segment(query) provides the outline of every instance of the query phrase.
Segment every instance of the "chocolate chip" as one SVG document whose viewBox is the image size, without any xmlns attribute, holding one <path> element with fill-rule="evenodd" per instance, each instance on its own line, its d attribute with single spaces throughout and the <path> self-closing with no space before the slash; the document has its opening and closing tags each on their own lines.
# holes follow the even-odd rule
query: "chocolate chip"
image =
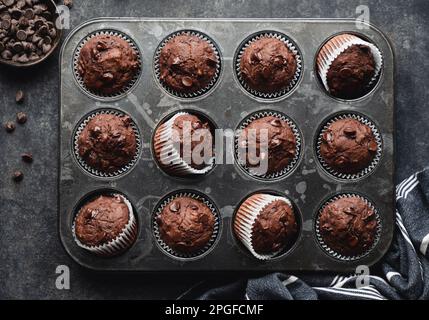
<svg viewBox="0 0 429 320">
<path fill-rule="evenodd" d="M 66 6 L 70 8 L 72 8 L 73 4 L 73 0 L 64 0 L 63 2 L 65 6 Z"/>
<path fill-rule="evenodd" d="M 12 177 L 15 182 L 19 182 L 23 180 L 24 175 L 22 171 L 18 170 L 13 173 Z"/>
<path fill-rule="evenodd" d="M 2 20 L 0 26 L 2 29 L 7 30 L 10 28 L 11 24 L 11 20 L 5 19 L 6 20 Z"/>
<path fill-rule="evenodd" d="M 191 87 L 193 84 L 192 78 L 191 78 L 187 76 L 186 76 L 182 78 L 182 84 L 187 87 Z"/>
<path fill-rule="evenodd" d="M 18 23 L 21 28 L 24 29 L 29 26 L 29 21 L 26 17 L 22 16 L 19 20 Z"/>
<path fill-rule="evenodd" d="M 351 138 L 355 138 L 356 136 L 356 129 L 350 127 L 346 127 L 345 129 L 344 127 L 344 134 L 349 137 Z"/>
<path fill-rule="evenodd" d="M 3 43 L 1 41 L 0 44 L 0 52 L 3 52 L 5 49 L 5 47 Z"/>
<path fill-rule="evenodd" d="M 281 127 L 281 123 L 280 119 L 274 119 L 269 123 L 273 126 L 276 127 Z"/>
<path fill-rule="evenodd" d="M 178 212 L 180 209 L 180 203 L 178 202 L 173 202 L 169 207 L 170 211 L 174 212 Z"/>
<path fill-rule="evenodd" d="M 44 54 L 48 53 L 51 49 L 53 47 L 49 44 L 43 44 L 42 46 L 42 50 Z"/>
<path fill-rule="evenodd" d="M 25 41 L 27 37 L 27 33 L 23 30 L 19 30 L 16 34 L 17 39 L 21 41 Z"/>
<path fill-rule="evenodd" d="M 15 1 L 13 0 L 4 0 L 2 1 L 5 6 L 9 7 L 13 5 L 14 5 Z"/>
<path fill-rule="evenodd" d="M 27 119 L 27 115 L 23 112 L 18 112 L 17 115 L 17 123 L 22 124 L 26 123 Z"/>
<path fill-rule="evenodd" d="M 10 60 L 11 59 L 13 55 L 11 51 L 7 50 L 4 50 L 1 55 L 2 58 L 6 60 Z"/>
<path fill-rule="evenodd" d="M 33 161 L 33 157 L 31 153 L 23 153 L 21 156 L 22 160 L 27 163 L 32 163 Z"/>
<path fill-rule="evenodd" d="M 112 81 L 114 78 L 113 74 L 109 72 L 103 74 L 103 79 L 108 81 Z"/>
<path fill-rule="evenodd" d="M 368 150 L 374 152 L 376 152 L 378 148 L 378 146 L 376 142 L 375 141 L 371 141 L 368 145 Z"/>
<path fill-rule="evenodd" d="M 24 100 L 24 92 L 22 90 L 18 90 L 16 93 L 15 99 L 16 103 L 22 103 Z"/>
<path fill-rule="evenodd" d="M 26 9 L 24 12 L 24 16 L 28 19 L 33 19 L 35 15 L 34 16 L 34 11 L 30 8 Z"/>
<path fill-rule="evenodd" d="M 23 12 L 21 10 L 17 9 L 12 9 L 10 12 L 12 18 L 17 19 L 18 19 L 22 16 Z"/>
<path fill-rule="evenodd" d="M 17 60 L 17 62 L 23 63 L 27 63 L 29 62 L 29 58 L 28 58 L 27 54 L 24 54 L 20 56 L 19 57 Z"/>
<path fill-rule="evenodd" d="M 353 73 L 353 72 L 350 68 L 344 67 L 346 68 L 342 68 L 340 71 L 340 75 L 345 78 L 346 78 L 350 77 Z"/>
<path fill-rule="evenodd" d="M 16 2 L 16 6 L 18 9 L 22 9 L 26 4 L 25 0 L 19 0 Z"/>
<path fill-rule="evenodd" d="M 182 62 L 181 61 L 180 57 L 175 57 L 172 63 L 172 65 L 178 65 Z"/>
<path fill-rule="evenodd" d="M 6 122 L 4 126 L 6 130 L 8 133 L 12 133 L 15 129 L 16 128 L 15 124 L 11 121 L 7 121 L 9 122 Z"/>
</svg>

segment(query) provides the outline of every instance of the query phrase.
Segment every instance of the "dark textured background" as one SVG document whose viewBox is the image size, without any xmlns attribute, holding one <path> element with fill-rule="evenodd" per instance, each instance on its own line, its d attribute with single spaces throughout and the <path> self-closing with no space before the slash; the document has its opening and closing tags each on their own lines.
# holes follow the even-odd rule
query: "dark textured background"
<svg viewBox="0 0 429 320">
<path fill-rule="evenodd" d="M 57 54 L 41 65 L 30 70 L 20 71 L 0 66 L 0 123 L 14 119 L 16 112 L 25 111 L 30 116 L 27 124 L 19 127 L 11 136 L 0 129 L 0 298 L 37 298 L 82 299 L 119 298 L 154 299 L 175 298 L 195 283 L 207 278 L 220 278 L 220 274 L 169 274 L 157 275 L 129 274 L 121 275 L 92 273 L 81 268 L 68 257 L 60 243 L 57 230 L 58 118 L 58 68 Z M 429 50 L 429 0 L 389 1 L 359 1 L 347 0 L 325 1 L 295 0 L 251 0 L 200 1 L 186 0 L 107 0 L 93 1 L 75 0 L 75 5 L 71 11 L 73 27 L 90 18 L 105 16 L 189 17 L 245 17 L 306 18 L 355 17 L 356 5 L 369 4 L 372 23 L 376 24 L 392 41 L 396 55 L 396 79 L 397 153 L 396 157 L 397 182 L 426 166 L 429 153 L 429 94 L 425 84 L 429 82 L 427 54 Z M 55 288 L 55 267 L 61 264 L 69 265 L 71 272 L 71 290 L 60 291 Z M 24 106 L 17 106 L 14 102 L 15 91 L 21 88 L 27 94 Z M 24 182 L 17 184 L 12 182 L 10 175 L 17 168 L 21 168 L 25 174 Z M 31 150 L 35 159 L 32 165 L 21 163 L 20 153 Z"/>
</svg>

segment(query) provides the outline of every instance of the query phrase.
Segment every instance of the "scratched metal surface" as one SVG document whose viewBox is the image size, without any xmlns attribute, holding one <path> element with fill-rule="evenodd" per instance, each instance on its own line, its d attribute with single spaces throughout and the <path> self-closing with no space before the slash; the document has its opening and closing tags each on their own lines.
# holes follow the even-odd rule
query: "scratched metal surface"
<svg viewBox="0 0 429 320">
<path fill-rule="evenodd" d="M 321 270 L 348 271 L 362 264 L 372 265 L 381 258 L 388 248 L 393 234 L 393 199 L 394 150 L 393 123 L 394 111 L 393 54 L 388 42 L 381 32 L 373 28 L 358 30 L 353 20 L 188 20 L 126 19 L 110 18 L 90 21 L 77 28 L 65 42 L 61 56 L 59 213 L 59 232 L 65 249 L 76 262 L 91 269 L 126 271 L 190 271 L 194 270 L 217 271 L 240 270 L 252 271 Z M 284 179 L 274 182 L 263 182 L 247 177 L 234 164 L 219 165 L 208 175 L 199 179 L 183 180 L 168 177 L 159 170 L 153 158 L 150 146 L 153 129 L 163 116 L 179 109 L 191 109 L 200 111 L 212 118 L 220 129 L 235 129 L 242 119 L 251 112 L 269 109 L 283 112 L 295 120 L 303 135 L 304 154 L 294 172 Z M 81 169 L 72 156 L 72 135 L 76 125 L 87 113 L 100 108 L 116 108 L 129 114 L 137 123 L 142 134 L 143 146 L 142 156 L 133 170 L 124 176 L 110 180 L 94 178 Z M 75 48 L 86 35 L 99 29 L 114 29 L 124 32 L 136 42 L 142 52 L 143 66 L 142 77 L 134 90 L 121 99 L 113 101 L 94 99 L 79 88 L 72 74 L 72 59 Z M 207 194 L 216 204 L 222 217 L 222 226 L 220 238 L 213 250 L 202 258 L 189 261 L 176 260 L 164 254 L 155 244 L 150 223 L 152 212 L 158 201 L 168 193 L 181 189 L 194 190 Z M 263 30 L 273 30 L 283 32 L 296 42 L 303 55 L 303 78 L 293 93 L 282 101 L 266 103 L 255 100 L 244 93 L 233 74 L 233 56 L 240 42 L 253 33 Z M 220 48 L 223 61 L 223 70 L 218 87 L 204 98 L 188 102 L 176 99 L 165 93 L 155 81 L 152 66 L 153 55 L 159 43 L 169 34 L 180 29 L 196 29 L 208 34 Z M 383 153 L 379 166 L 369 177 L 357 182 L 340 182 L 331 178 L 320 168 L 315 157 L 314 140 L 318 127 L 325 118 L 339 111 L 358 111 L 374 121 L 382 135 Z M 268 262 L 259 262 L 241 249 L 232 234 L 230 221 L 237 204 L 249 194 L 259 190 L 271 190 L 285 194 L 294 201 L 302 217 L 302 229 L 296 245 L 288 253 Z M 342 31 L 355 31 L 371 39 L 382 50 L 384 61 L 383 75 L 377 88 L 365 98 L 352 102 L 344 102 L 331 98 L 323 92 L 314 75 L 314 59 L 320 45 L 332 35 Z M 314 235 L 314 217 L 323 200 L 337 192 L 359 192 L 372 200 L 382 216 L 382 236 L 375 249 L 368 256 L 353 262 L 339 261 L 330 257 L 321 250 Z M 108 259 L 98 258 L 79 248 L 72 239 L 71 226 L 75 207 L 80 200 L 93 191 L 107 188 L 125 193 L 135 206 L 139 224 L 138 241 L 123 255 Z"/>
</svg>

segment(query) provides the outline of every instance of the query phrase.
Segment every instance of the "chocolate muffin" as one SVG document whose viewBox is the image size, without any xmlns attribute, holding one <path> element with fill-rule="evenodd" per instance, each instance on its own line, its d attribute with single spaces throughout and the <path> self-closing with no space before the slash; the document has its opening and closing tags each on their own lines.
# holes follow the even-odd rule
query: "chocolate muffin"
<svg viewBox="0 0 429 320">
<path fill-rule="evenodd" d="M 103 34 L 92 37 L 88 40 L 81 49 L 77 66 L 78 72 L 86 88 L 95 93 L 106 95 L 113 95 L 119 93 L 126 88 L 134 79 L 139 71 L 140 65 L 137 52 L 131 46 L 127 41 L 118 36 Z"/>
<path fill-rule="evenodd" d="M 216 75 L 219 62 L 217 55 L 214 50 L 212 45 L 207 41 L 195 35 L 189 34 L 182 34 L 172 37 L 162 48 L 159 57 L 159 61 L 160 81 L 170 89 L 179 93 L 196 93 L 207 88 L 214 79 Z"/>
<path fill-rule="evenodd" d="M 215 216 L 209 207 L 201 201 L 187 196 L 181 196 L 174 199 L 164 207 L 160 214 L 156 218 L 159 229 L 159 233 L 161 238 L 165 243 L 170 248 L 181 253 L 190 254 L 197 252 L 205 247 L 209 242 L 213 236 L 215 224 Z"/>
<path fill-rule="evenodd" d="M 291 203 L 287 198 L 263 193 L 257 193 L 247 198 L 239 207 L 233 221 L 234 232 L 236 236 L 257 258 L 264 259 L 270 258 L 276 255 L 282 250 L 291 246 L 297 238 L 298 231 L 298 227 L 293 207 Z"/>
<path fill-rule="evenodd" d="M 364 95 L 368 92 L 368 86 L 375 75 L 375 60 L 369 47 L 364 45 L 352 45 L 339 55 L 332 63 L 327 74 L 327 80 L 330 93 L 336 97 L 346 99 L 354 99 Z"/>
<path fill-rule="evenodd" d="M 131 218 L 132 212 L 131 206 L 123 196 L 119 195 L 100 195 L 82 206 L 75 219 L 75 235 L 77 239 L 82 245 L 90 247 L 98 247 L 107 244 L 113 240 L 117 239 L 125 229 Z M 124 241 L 129 246 L 134 242 L 136 233 L 131 232 L 132 236 Z M 114 249 L 112 245 L 112 250 Z"/>
<path fill-rule="evenodd" d="M 293 80 L 297 71 L 297 63 L 295 55 L 287 46 L 283 41 L 272 37 L 264 37 L 250 43 L 243 53 L 240 59 L 240 67 L 241 77 L 251 89 L 263 93 L 274 93 L 287 88 Z"/>
<path fill-rule="evenodd" d="M 352 196 L 348 197 L 342 197 L 335 200 L 326 205 L 320 213 L 319 222 L 319 232 L 324 243 L 332 250 L 341 255 L 349 257 L 362 255 L 372 248 L 377 236 L 377 219 L 375 211 L 368 203 L 358 196 Z"/>
<path fill-rule="evenodd" d="M 104 173 L 113 173 L 118 170 L 122 169 L 130 163 L 136 155 L 137 149 L 137 140 L 135 132 L 131 124 L 132 122 L 131 118 L 127 115 L 99 114 L 89 120 L 80 133 L 77 142 L 78 153 L 85 163 L 89 166 Z"/>
<path fill-rule="evenodd" d="M 175 169 L 167 160 L 171 159 L 171 153 L 165 154 L 166 147 L 173 146 L 180 156 L 179 162 L 184 162 L 193 169 L 201 170 L 211 165 L 210 160 L 214 156 L 213 147 L 213 129 L 209 123 L 196 115 L 185 112 L 181 112 L 173 116 L 170 120 L 158 127 L 155 133 L 154 142 L 155 155 L 161 167 L 169 172 Z M 192 156 L 196 147 L 198 147 L 200 151 L 199 155 L 201 159 Z M 167 136 L 164 132 L 171 127 L 171 133 Z M 190 154 L 185 154 L 185 151 L 190 151 Z M 187 173 L 185 169 L 182 174 Z M 209 151 L 209 155 L 204 153 Z M 190 170 L 188 173 L 191 174 Z"/>
<path fill-rule="evenodd" d="M 271 174 L 281 171 L 287 167 L 295 157 L 297 153 L 297 143 L 296 138 L 292 129 L 286 121 L 274 116 L 266 116 L 261 118 L 254 120 L 241 131 L 238 141 L 240 149 L 246 152 L 246 165 L 254 173 L 258 175 Z M 268 144 L 265 149 L 267 153 L 262 150 L 265 137 L 264 131 L 268 133 Z M 264 171 L 265 167 L 261 161 L 268 161 L 266 171 Z M 249 149 L 256 151 L 249 152 Z"/>
<path fill-rule="evenodd" d="M 377 153 L 378 145 L 374 134 L 369 126 L 353 118 L 337 119 L 327 127 L 322 134 L 320 145 L 320 155 L 328 167 L 339 173 L 348 174 L 356 174 L 370 165 Z"/>
<path fill-rule="evenodd" d="M 342 34 L 334 37 L 327 42 L 320 50 L 317 57 L 317 70 L 326 90 L 333 96 L 344 99 L 355 99 L 365 95 L 374 87 L 375 81 L 381 69 L 382 63 L 381 53 L 375 45 L 352 34 Z"/>
<path fill-rule="evenodd" d="M 296 237 L 297 231 L 297 225 L 293 209 L 287 202 L 281 200 L 277 200 L 272 202 L 261 210 L 255 221 L 252 231 L 252 244 L 255 251 L 260 254 L 274 253 L 280 250 L 289 244 Z"/>
</svg>

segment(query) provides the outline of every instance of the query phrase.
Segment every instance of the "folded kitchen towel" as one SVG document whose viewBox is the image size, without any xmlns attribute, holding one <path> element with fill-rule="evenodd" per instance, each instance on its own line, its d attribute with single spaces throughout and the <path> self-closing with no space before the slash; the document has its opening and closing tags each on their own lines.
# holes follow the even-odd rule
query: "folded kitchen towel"
<svg viewBox="0 0 429 320">
<path fill-rule="evenodd" d="M 279 273 L 270 274 L 257 278 L 243 278 L 229 284 L 216 285 L 214 281 L 205 281 L 196 285 L 178 298 L 181 299 L 246 299 L 250 300 L 283 299 L 287 300 L 300 299 L 362 299 L 373 300 L 396 299 L 429 299 L 429 168 L 415 174 L 398 185 L 396 189 L 396 227 L 393 241 L 390 249 L 381 262 L 371 268 L 370 274 L 364 278 L 360 275 L 355 275 L 312 273 L 290 275 Z"/>
</svg>

